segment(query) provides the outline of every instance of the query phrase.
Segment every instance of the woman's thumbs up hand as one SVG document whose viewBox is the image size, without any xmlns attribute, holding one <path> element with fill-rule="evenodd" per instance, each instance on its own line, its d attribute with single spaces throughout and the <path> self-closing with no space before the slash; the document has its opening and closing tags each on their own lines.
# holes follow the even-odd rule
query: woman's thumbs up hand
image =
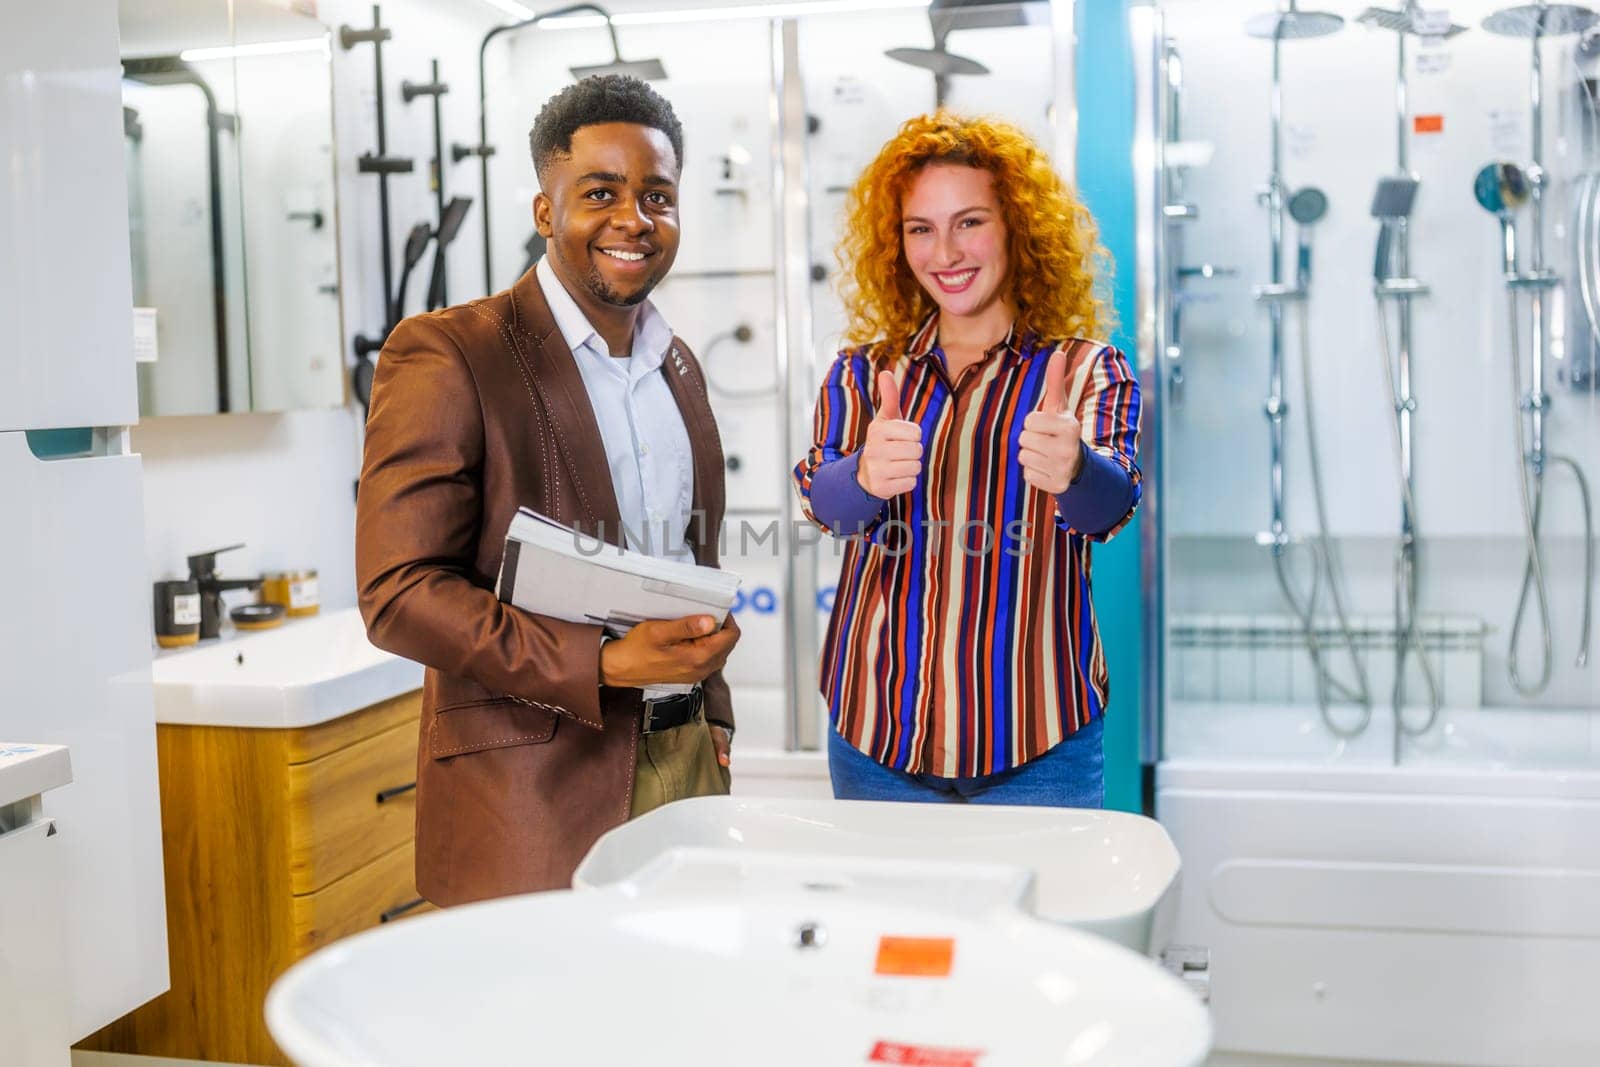
<svg viewBox="0 0 1600 1067">
<path fill-rule="evenodd" d="M 1024 421 L 1024 430 L 1019 437 L 1019 461 L 1027 483 L 1054 496 L 1064 492 L 1077 475 L 1082 463 L 1082 427 L 1078 419 L 1067 410 L 1066 381 L 1066 353 L 1059 350 L 1053 353 L 1047 366 L 1042 400 L 1039 409 L 1027 415 Z"/>
<path fill-rule="evenodd" d="M 912 490 L 921 474 L 923 449 L 920 426 L 916 423 L 902 419 L 898 386 L 892 372 L 882 371 L 878 376 L 879 402 L 861 451 L 856 474 L 858 483 L 868 493 L 881 499 L 888 499 Z"/>
</svg>

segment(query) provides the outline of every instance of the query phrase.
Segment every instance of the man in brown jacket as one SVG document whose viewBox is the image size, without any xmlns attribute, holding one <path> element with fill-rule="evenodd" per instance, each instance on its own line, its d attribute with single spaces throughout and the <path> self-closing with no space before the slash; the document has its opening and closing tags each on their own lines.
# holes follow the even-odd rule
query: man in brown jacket
<svg viewBox="0 0 1600 1067">
<path fill-rule="evenodd" d="M 739 635 L 731 616 L 720 630 L 709 616 L 640 623 L 618 639 L 598 627 L 529 614 L 499 602 L 493 594 L 509 520 L 520 505 L 617 544 L 715 567 L 724 505 L 723 456 L 698 363 L 645 298 L 670 269 L 678 246 L 677 183 L 681 170 L 683 132 L 669 104 L 637 79 L 606 76 L 585 79 L 549 100 L 529 137 L 540 184 L 533 211 L 548 254 L 510 289 L 481 300 L 405 320 L 387 340 L 375 373 L 357 510 L 356 553 L 361 607 L 372 643 L 427 666 L 418 757 L 416 857 L 417 890 L 438 905 L 567 886 L 577 864 L 601 833 L 653 806 L 685 796 L 726 792 L 733 716 L 720 670 Z M 651 687 L 696 684 L 688 697 Z"/>
</svg>

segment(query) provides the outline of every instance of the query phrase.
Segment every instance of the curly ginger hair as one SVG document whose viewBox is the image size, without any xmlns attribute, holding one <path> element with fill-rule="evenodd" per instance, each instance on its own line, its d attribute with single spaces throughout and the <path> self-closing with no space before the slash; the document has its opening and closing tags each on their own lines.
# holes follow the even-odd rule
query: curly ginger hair
<svg viewBox="0 0 1600 1067">
<path fill-rule="evenodd" d="M 914 277 L 904 255 L 902 241 L 902 202 L 913 180 L 928 164 L 970 165 L 991 172 L 1007 233 L 1007 283 L 1018 310 L 1018 328 L 1047 339 L 1094 338 L 1112 327 L 1112 313 L 1096 289 L 1096 271 L 1109 275 L 1109 258 L 1098 242 L 1096 225 L 1087 208 L 1055 171 L 1047 155 L 1018 127 L 993 119 L 962 117 L 943 110 L 908 120 L 865 169 L 848 194 L 846 223 L 838 254 L 845 278 L 841 293 L 849 319 L 848 341 L 858 344 L 887 341 L 891 351 L 911 338 L 937 306 Z"/>
</svg>

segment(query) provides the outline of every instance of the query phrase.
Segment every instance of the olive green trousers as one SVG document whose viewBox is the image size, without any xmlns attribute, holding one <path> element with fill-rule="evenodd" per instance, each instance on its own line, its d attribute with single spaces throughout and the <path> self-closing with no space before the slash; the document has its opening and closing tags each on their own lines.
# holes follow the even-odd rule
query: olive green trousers
<svg viewBox="0 0 1600 1067">
<path fill-rule="evenodd" d="M 718 763 L 709 726 L 702 718 L 671 729 L 641 735 L 636 767 L 630 818 L 636 817 L 673 801 L 697 796 L 725 795 L 730 792 L 731 778 L 729 770 Z"/>
</svg>

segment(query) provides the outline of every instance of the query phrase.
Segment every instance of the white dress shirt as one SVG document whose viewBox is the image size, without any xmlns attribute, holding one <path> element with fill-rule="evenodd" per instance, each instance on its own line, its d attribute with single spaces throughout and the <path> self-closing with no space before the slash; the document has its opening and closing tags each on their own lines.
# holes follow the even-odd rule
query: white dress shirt
<svg viewBox="0 0 1600 1067">
<path fill-rule="evenodd" d="M 693 561 L 685 537 L 692 510 L 693 466 L 690 440 L 679 408 L 661 369 L 673 342 L 673 331 L 650 302 L 642 304 L 629 356 L 615 356 L 557 277 L 546 256 L 536 266 L 536 276 L 557 325 L 578 366 L 603 439 L 611 479 L 630 548 L 656 556 Z"/>
</svg>

